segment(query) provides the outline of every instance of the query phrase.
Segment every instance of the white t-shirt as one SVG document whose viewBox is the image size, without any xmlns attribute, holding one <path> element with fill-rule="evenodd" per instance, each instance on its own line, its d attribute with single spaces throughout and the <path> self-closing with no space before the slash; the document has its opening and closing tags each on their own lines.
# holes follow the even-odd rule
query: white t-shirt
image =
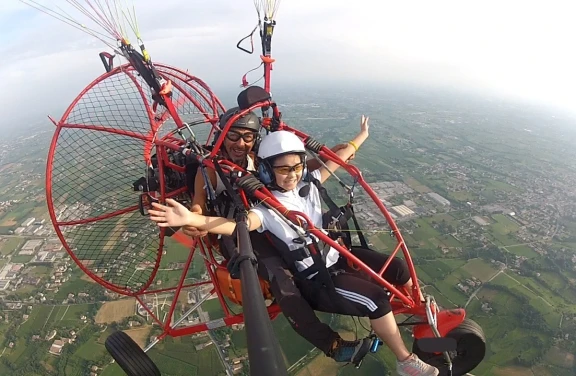
<svg viewBox="0 0 576 376">
<path fill-rule="evenodd" d="M 322 229 L 322 201 L 317 187 L 312 183 L 300 181 L 295 189 L 287 192 L 272 191 L 273 194 L 283 206 L 290 210 L 302 212 L 310 218 L 315 228 Z M 249 210 L 258 216 L 262 222 L 261 226 L 257 229 L 260 232 L 269 231 L 287 244 L 290 250 L 298 249 L 303 245 L 293 242 L 293 239 L 298 238 L 297 233 L 281 218 L 275 212 L 260 204 Z M 340 255 L 338 251 L 331 247 L 326 257 L 326 268 L 334 265 L 338 260 Z M 296 266 L 298 271 L 302 271 L 313 265 L 314 261 L 310 256 L 302 261 L 297 262 Z M 310 184 L 310 190 L 308 196 L 300 198 L 299 191 L 306 184 Z M 320 170 L 316 170 L 311 173 L 313 177 L 320 179 Z"/>
</svg>

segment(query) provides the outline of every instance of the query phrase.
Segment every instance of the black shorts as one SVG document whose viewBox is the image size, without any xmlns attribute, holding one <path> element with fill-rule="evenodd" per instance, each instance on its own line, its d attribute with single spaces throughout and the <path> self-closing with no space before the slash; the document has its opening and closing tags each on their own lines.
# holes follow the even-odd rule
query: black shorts
<svg viewBox="0 0 576 376">
<path fill-rule="evenodd" d="M 335 294 L 326 288 L 318 288 L 318 283 L 313 280 L 301 281 L 297 282 L 303 295 L 315 310 L 332 313 L 377 319 L 391 312 L 390 294 L 384 287 L 372 280 L 370 276 L 363 272 L 352 269 L 342 255 L 340 261 L 329 269 L 333 274 L 331 278 L 335 288 Z M 384 279 L 394 285 L 404 285 L 411 278 L 405 261 L 399 258 L 394 258 L 384 273 Z M 378 273 L 387 260 L 389 256 L 372 250 L 353 246 L 352 253 Z"/>
</svg>

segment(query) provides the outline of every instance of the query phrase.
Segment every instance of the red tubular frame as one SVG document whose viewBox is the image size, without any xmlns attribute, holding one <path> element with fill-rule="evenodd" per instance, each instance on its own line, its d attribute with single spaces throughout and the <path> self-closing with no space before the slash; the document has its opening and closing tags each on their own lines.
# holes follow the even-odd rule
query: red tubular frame
<svg viewBox="0 0 576 376">
<path fill-rule="evenodd" d="M 160 339 L 168 335 L 175 337 L 198 333 L 215 327 L 240 323 L 244 321 L 243 314 L 231 314 L 216 278 L 216 268 L 225 268 L 217 263 L 212 252 L 202 241 L 192 240 L 178 233 L 171 236 L 177 241 L 191 248 L 177 285 L 173 287 L 154 290 L 150 288 L 156 277 L 162 256 L 165 229 L 161 229 L 155 265 L 148 281 L 137 291 L 127 291 L 104 280 L 93 273 L 81 262 L 69 248 L 58 226 L 78 224 L 111 217 L 138 209 L 136 206 L 124 209 L 92 219 L 63 222 L 56 221 L 51 188 L 52 182 L 52 164 L 48 163 L 46 173 L 47 198 L 49 212 L 58 236 L 75 262 L 87 275 L 106 288 L 123 295 L 135 297 L 152 318 L 163 330 Z M 381 277 L 389 262 L 379 271 L 374 271 L 350 252 L 314 226 L 303 213 L 286 210 L 265 187 L 254 193 L 257 199 L 266 201 L 296 223 L 298 218 L 306 220 L 311 233 L 337 250 L 344 257 L 370 276 L 392 294 L 392 307 L 394 313 L 414 314 L 426 318 L 425 307 L 418 299 L 419 285 L 414 266 L 407 247 L 394 221 L 375 193 L 363 178 L 358 168 L 344 162 L 324 145 L 319 152 L 319 157 L 337 163 L 343 168 L 361 185 L 376 204 L 389 223 L 398 243 L 391 255 L 390 260 L 401 250 L 408 265 L 414 286 L 410 294 L 403 289 L 392 285 Z M 66 124 L 65 120 L 79 100 L 84 94 L 99 82 L 125 68 L 118 67 L 103 75 L 88 86 L 69 107 L 57 125 L 48 156 L 48 162 L 53 160 L 57 141 L 61 128 L 80 128 L 113 133 L 142 140 L 148 146 L 144 153 L 148 162 L 149 153 L 155 146 L 158 159 L 158 166 L 161 177 L 166 167 L 183 173 L 185 168 L 169 163 L 167 149 L 178 151 L 185 143 L 169 134 L 161 139 L 155 139 L 155 135 L 169 114 L 180 129 L 184 126 L 176 109 L 183 101 L 174 104 L 168 95 L 162 93 L 167 112 L 157 121 L 147 102 L 144 93 L 131 72 L 126 72 L 136 85 L 148 110 L 151 132 L 147 135 L 95 125 Z M 191 326 L 171 328 L 172 320 L 182 289 L 208 284 L 214 284 L 211 294 L 215 292 L 224 312 L 223 318 Z M 174 85 L 183 96 L 200 109 L 206 122 L 212 125 L 207 144 L 212 136 L 218 117 L 218 108 L 223 109 L 222 103 L 214 94 L 212 102 L 201 91 L 195 91 L 207 102 L 211 102 L 212 110 L 202 111 L 200 104 L 180 85 Z M 168 293 L 174 292 L 170 309 L 164 322 L 147 307 L 144 296 L 154 293 Z M 184 284 L 197 247 L 200 248 L 210 280 L 188 284 Z M 463 319 L 463 309 L 439 313 L 439 323 L 438 328 L 442 336 L 458 325 Z M 255 104 L 231 117 L 222 129 L 222 134 L 226 133 L 237 119 L 254 110 L 267 106 L 272 107 L 274 119 L 280 119 L 280 113 L 274 102 L 269 100 Z M 168 66 L 156 65 L 175 70 L 165 74 L 166 78 L 177 78 L 185 82 L 193 81 L 211 94 L 207 85 L 200 80 Z M 223 144 L 224 137 L 220 137 L 207 157 L 197 156 L 198 160 L 208 168 L 214 169 L 214 160 Z M 160 178 L 160 188 L 159 197 L 162 201 L 167 197 L 172 197 L 185 191 L 183 188 L 167 194 L 164 180 Z M 430 325 L 422 324 L 414 327 L 414 333 L 417 338 L 431 335 Z M 310 137 L 306 134 L 279 122 L 278 128 L 293 132 L 305 141 Z M 267 308 L 271 320 L 280 313 L 278 305 L 274 304 Z M 265 62 L 266 82 L 265 89 L 269 92 L 270 63 Z M 224 164 L 238 171 L 242 169 L 228 161 L 220 161 Z M 266 118 L 262 123 L 270 125 L 272 119 Z M 242 201 L 247 204 L 246 196 L 241 192 Z"/>
</svg>

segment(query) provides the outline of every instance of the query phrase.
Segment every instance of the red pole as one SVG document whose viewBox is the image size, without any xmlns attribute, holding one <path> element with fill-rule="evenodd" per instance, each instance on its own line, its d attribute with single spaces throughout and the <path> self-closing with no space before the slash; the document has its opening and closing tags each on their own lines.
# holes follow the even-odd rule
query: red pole
<svg viewBox="0 0 576 376">
<path fill-rule="evenodd" d="M 271 85 L 270 81 L 271 77 L 272 64 L 275 60 L 271 56 L 271 41 L 274 29 L 276 22 L 273 20 L 264 19 L 264 28 L 261 33 L 262 45 L 262 53 L 261 58 L 263 62 L 264 66 L 264 89 L 269 93 L 271 93 L 270 89 Z"/>
</svg>

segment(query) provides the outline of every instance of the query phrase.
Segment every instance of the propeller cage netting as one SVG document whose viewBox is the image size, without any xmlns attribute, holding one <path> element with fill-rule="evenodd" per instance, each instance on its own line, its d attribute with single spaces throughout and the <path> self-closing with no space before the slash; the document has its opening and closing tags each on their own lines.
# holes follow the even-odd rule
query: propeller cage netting
<svg viewBox="0 0 576 376">
<path fill-rule="evenodd" d="M 105 287 L 126 295 L 136 295 L 146 290 L 153 280 L 161 259 L 163 239 L 157 226 L 139 211 L 138 202 L 140 192 L 134 190 L 133 183 L 145 175 L 150 157 L 154 152 L 154 140 L 172 136 L 178 127 L 164 106 L 158 105 L 154 113 L 151 89 L 130 65 L 124 65 L 104 74 L 94 81 L 74 100 L 57 125 L 48 156 L 46 181 L 48 207 L 54 227 L 64 246 L 76 263 L 93 279 Z M 213 124 L 221 107 L 219 100 L 202 81 L 182 71 L 163 65 L 156 65 L 157 74 L 173 84 L 171 100 L 181 120 L 190 124 Z"/>
</svg>

